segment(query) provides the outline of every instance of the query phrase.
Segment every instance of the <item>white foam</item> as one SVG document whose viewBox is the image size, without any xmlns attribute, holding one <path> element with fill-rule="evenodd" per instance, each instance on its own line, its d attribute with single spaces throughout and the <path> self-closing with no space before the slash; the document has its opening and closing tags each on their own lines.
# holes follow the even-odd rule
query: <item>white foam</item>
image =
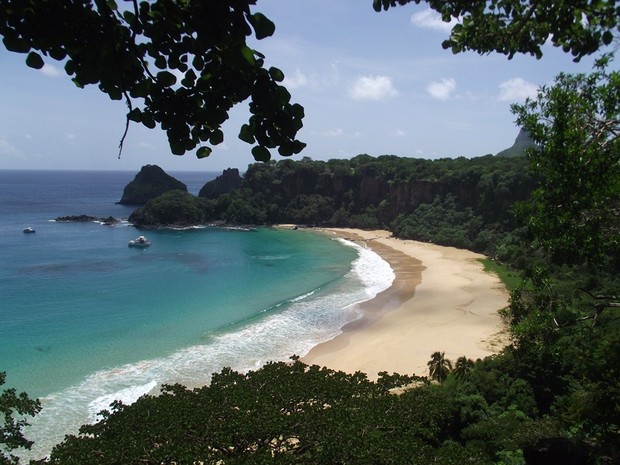
<svg viewBox="0 0 620 465">
<path fill-rule="evenodd" d="M 111 404 L 116 401 L 120 401 L 124 404 L 129 405 L 133 403 L 142 396 L 149 393 L 157 386 L 157 382 L 153 381 L 137 386 L 131 386 L 112 393 L 103 395 L 95 399 L 88 404 L 89 422 L 96 422 L 99 418 L 99 413 L 104 410 L 109 409 Z"/>
<path fill-rule="evenodd" d="M 313 295 L 318 291 L 321 289 L 319 288 L 294 298 L 290 299 L 290 302 L 297 302 L 305 299 L 312 296 Z"/>
<path fill-rule="evenodd" d="M 28 436 L 36 441 L 32 451 L 21 458 L 42 458 L 67 434 L 75 434 L 81 424 L 95 421 L 100 410 L 107 409 L 115 399 L 130 404 L 159 385 L 177 383 L 192 385 L 208 384 L 213 373 L 227 366 L 242 372 L 257 369 L 268 361 L 284 361 L 294 354 L 303 356 L 313 347 L 340 334 L 342 326 L 362 316 L 354 304 L 371 298 L 391 285 L 395 275 L 389 265 L 374 252 L 349 241 L 341 240 L 343 244 L 355 248 L 358 255 L 346 277 L 322 289 L 318 289 L 291 299 L 286 303 L 275 307 L 278 311 L 262 313 L 263 317 L 230 332 L 212 336 L 206 344 L 184 348 L 164 358 L 143 361 L 90 374 L 81 384 L 42 399 L 43 409 L 32 421 Z"/>
<path fill-rule="evenodd" d="M 395 278 L 394 272 L 388 263 L 372 250 L 345 239 L 338 239 L 341 243 L 354 248 L 358 251 L 359 258 L 354 261 L 352 266 L 352 270 L 361 281 L 365 288 L 369 299 L 391 286 Z"/>
</svg>

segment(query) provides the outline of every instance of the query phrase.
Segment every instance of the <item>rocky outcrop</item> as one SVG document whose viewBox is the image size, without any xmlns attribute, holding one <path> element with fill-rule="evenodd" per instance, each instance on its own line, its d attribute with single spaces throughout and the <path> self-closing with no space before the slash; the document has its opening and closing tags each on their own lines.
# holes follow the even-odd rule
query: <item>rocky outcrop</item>
<svg viewBox="0 0 620 465">
<path fill-rule="evenodd" d="M 55 218 L 55 222 L 99 222 L 108 225 L 112 225 L 117 223 L 121 221 L 111 216 L 105 217 L 97 217 L 83 214 L 81 215 L 75 215 L 63 216 Z"/>
<path fill-rule="evenodd" d="M 233 191 L 241 186 L 243 180 L 239 173 L 239 170 L 235 168 L 224 169 L 222 174 L 213 180 L 206 183 L 201 189 L 199 193 L 199 197 L 203 197 L 209 199 L 215 199 L 222 195 Z"/>
<path fill-rule="evenodd" d="M 156 165 L 145 165 L 135 177 L 125 188 L 121 200 L 117 203 L 125 205 L 142 205 L 168 191 L 177 190 L 187 192 L 187 186 L 182 182 L 167 174 L 163 169 Z"/>
<path fill-rule="evenodd" d="M 521 129 L 514 143 L 511 147 L 504 150 L 496 154 L 497 157 L 509 157 L 524 156 L 526 149 L 535 146 L 534 142 L 527 131 L 523 129 Z"/>
</svg>

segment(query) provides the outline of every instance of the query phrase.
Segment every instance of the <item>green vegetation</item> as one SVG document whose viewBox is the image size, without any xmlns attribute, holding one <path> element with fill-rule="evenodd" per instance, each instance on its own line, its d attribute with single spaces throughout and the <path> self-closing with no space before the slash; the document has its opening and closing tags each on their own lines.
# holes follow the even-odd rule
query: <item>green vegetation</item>
<svg viewBox="0 0 620 465">
<path fill-rule="evenodd" d="M 18 394 L 15 389 L 3 389 L 0 394 L 0 465 L 14 465 L 19 463 L 18 458 L 11 453 L 16 449 L 21 448 L 31 449 L 32 442 L 26 439 L 22 432 L 22 428 L 28 424 L 25 417 L 37 415 L 41 407 L 39 401 L 30 399 L 26 393 L 22 393 Z M 0 387 L 5 384 L 6 377 L 6 373 L 0 371 Z"/>
<path fill-rule="evenodd" d="M 459 241 L 487 234 L 501 264 L 502 276 L 511 278 L 511 300 L 503 314 L 509 324 L 510 343 L 497 355 L 473 361 L 463 356 L 452 362 L 430 348 L 429 379 L 385 373 L 374 383 L 360 373 L 346 374 L 300 363 L 273 363 L 245 375 L 226 369 L 214 376 L 210 386 L 194 390 L 172 385 L 159 397 L 146 396 L 130 406 L 115 404 L 100 423 L 88 426 L 56 447 L 47 464 L 110 463 L 345 463 L 530 464 L 545 463 L 612 464 L 620 459 L 620 321 L 617 312 L 620 289 L 618 260 L 597 258 L 613 249 L 583 249 L 571 256 L 556 254 L 546 241 L 556 229 L 541 231 L 531 227 L 540 209 L 561 216 L 570 205 L 552 202 L 564 192 L 569 199 L 574 179 L 545 173 L 538 189 L 553 190 L 555 196 L 539 195 L 526 199 L 533 181 L 521 159 L 488 157 L 431 161 L 360 155 L 349 161 L 314 162 L 310 159 L 251 165 L 240 187 L 215 198 L 202 200 L 208 212 L 231 221 L 265 222 L 282 218 L 342 224 L 411 226 L 414 235 L 452 230 Z M 600 214 L 597 228 L 583 228 L 583 235 L 601 236 L 599 246 L 613 245 L 616 216 Z M 550 150 L 570 125 L 560 124 L 565 116 L 538 139 L 541 153 Z M 517 192 L 525 194 L 520 207 L 524 225 L 516 224 L 509 214 Z M 606 159 L 618 153 L 618 137 L 607 136 L 600 148 L 608 148 Z M 612 212 L 619 206 L 618 192 L 601 184 Z M 541 118 L 532 102 L 526 102 L 531 123 Z M 561 92 L 551 89 L 540 102 L 550 103 Z M 588 149 L 582 153 L 596 163 L 601 151 Z M 598 179 L 593 171 L 582 170 L 583 183 Z M 585 212 L 597 211 L 598 203 L 584 203 Z M 482 225 L 477 236 L 467 236 L 476 224 Z M 618 73 L 609 73 L 603 80 L 618 80 Z M 619 101 L 607 98 L 611 110 Z M 513 280 L 518 268 L 521 282 Z"/>
<path fill-rule="evenodd" d="M 190 217 L 206 213 L 230 221 L 262 224 L 286 219 L 301 223 L 366 227 L 389 226 L 399 237 L 444 238 L 479 249 L 491 245 L 499 262 L 522 271 L 523 283 L 512 288 L 510 305 L 504 312 L 510 326 L 510 344 L 495 356 L 473 361 L 460 356 L 453 365 L 439 351 L 431 355 L 429 375 L 440 382 L 384 372 L 377 382 L 369 382 L 362 373 L 348 374 L 293 362 L 270 364 L 246 375 L 227 369 L 214 375 L 210 386 L 190 391 L 180 386 L 168 386 L 160 397 L 143 397 L 130 407 L 116 403 L 98 424 L 83 427 L 77 436 L 68 436 L 43 463 L 62 464 L 159 463 L 198 463 L 515 464 L 563 463 L 607 465 L 620 462 L 620 262 L 618 258 L 620 72 L 607 72 L 608 58 L 603 58 L 590 76 L 559 76 L 554 85 L 540 91 L 538 98 L 514 107 L 518 120 L 538 145 L 527 157 L 542 178 L 530 198 L 534 180 L 519 159 L 484 158 L 429 161 L 361 155 L 349 161 L 314 162 L 310 160 L 252 165 L 239 188 L 199 204 L 175 191 L 166 200 L 174 206 L 189 205 Z M 267 148 L 280 147 L 282 156 L 298 151 L 303 144 L 290 140 L 301 126 L 302 108 L 289 103 L 289 94 L 277 84 L 283 76 L 277 69 L 264 70 L 262 55 L 245 47 L 245 35 L 254 32 L 259 39 L 273 32 L 271 23 L 261 15 L 249 13 L 250 0 L 235 2 L 141 2 L 134 12 L 119 13 L 114 2 L 74 2 L 59 13 L 57 1 L 3 1 L 0 11 L 0 34 L 7 49 L 28 54 L 28 66 L 43 66 L 36 49 L 58 60 L 68 56 L 67 71 L 80 86 L 95 82 L 113 98 L 145 98 L 145 109 L 130 112 L 128 117 L 152 128 L 159 121 L 168 133 L 173 153 L 193 149 L 200 140 L 221 143 L 220 125 L 232 105 L 251 96 L 256 105 L 249 125 L 242 128 L 240 138 L 255 145 L 254 158 L 268 160 Z M 427 1 L 445 19 L 462 17 L 444 46 L 459 51 L 541 54 L 541 46 L 547 39 L 579 58 L 611 42 L 618 29 L 618 2 Z M 8 390 L 0 396 L 2 463 L 17 462 L 3 452 L 29 446 L 13 413 L 35 415 L 39 404 Z M 190 26 L 194 19 L 204 20 L 214 37 L 195 35 Z M 420 0 L 373 0 L 376 10 Z M 148 52 L 162 72 L 147 76 L 143 59 Z M 200 92 L 194 69 L 206 72 L 208 92 Z M 73 24 L 89 24 L 87 37 L 74 38 Z M 181 87 L 176 88 L 168 68 L 186 73 Z M 518 209 L 522 223 L 516 223 L 509 211 L 515 200 L 523 200 Z M 185 46 L 193 50 L 191 69 L 182 58 Z M 196 57 L 207 56 L 220 66 L 212 70 Z M 55 28 L 38 28 L 42 13 Z M 390 389 L 406 387 L 399 396 Z M 197 90 L 185 100 L 186 89 Z M 76 42 L 71 49 L 63 40 Z"/>
<path fill-rule="evenodd" d="M 189 226 L 199 224 L 203 224 L 207 221 L 205 203 L 204 199 L 196 197 L 184 191 L 178 190 L 173 190 L 167 192 L 152 200 L 145 205 L 134 212 L 129 216 L 129 221 L 139 227 L 172 226 Z"/>
<path fill-rule="evenodd" d="M 366 229 L 382 228 L 391 230 L 397 237 L 421 240 L 480 251 L 504 261 L 517 262 L 516 258 L 526 254 L 511 208 L 516 202 L 527 199 L 535 186 L 535 178 L 529 174 L 526 158 L 501 158 L 487 156 L 470 159 L 465 158 L 429 160 L 387 156 L 374 157 L 360 155 L 349 160 L 314 161 L 306 157 L 300 161 L 285 160 L 251 164 L 242 179 L 236 170 L 225 170 L 221 176 L 205 184 L 200 192 L 200 201 L 189 195 L 183 196 L 183 209 L 202 210 L 202 214 L 191 215 L 197 222 L 219 221 L 237 224 L 267 225 L 281 223 L 292 223 L 314 226 L 354 227 Z M 134 213 L 129 220 L 141 226 L 178 225 L 175 209 L 178 205 L 169 201 L 148 204 Z M 182 224 L 188 224 L 190 216 L 186 216 Z"/>
<path fill-rule="evenodd" d="M 486 258 L 478 260 L 482 263 L 485 272 L 488 272 L 498 276 L 500 280 L 509 291 L 512 291 L 518 288 L 520 284 L 522 284 L 521 274 L 508 266 L 500 263 L 495 260 Z"/>
<path fill-rule="evenodd" d="M 519 244 L 511 208 L 514 203 L 527 198 L 535 186 L 535 178 L 529 174 L 526 158 L 501 158 L 487 156 L 470 159 L 465 158 L 430 160 L 386 156 L 374 157 L 360 155 L 350 160 L 313 161 L 307 157 L 300 161 L 285 160 L 250 165 L 238 188 L 216 198 L 208 200 L 209 216 L 227 222 L 247 224 L 295 223 L 305 225 L 390 229 L 397 237 L 408 238 L 471 249 L 495 255 L 498 250 L 504 255 L 517 255 L 523 253 Z"/>
<path fill-rule="evenodd" d="M 113 0 L 76 1 L 38 0 L 1 0 L 0 5 L 0 33 L 5 47 L 10 51 L 26 54 L 26 65 L 40 70 L 49 59 L 63 61 L 65 71 L 79 88 L 94 84 L 113 100 L 124 100 L 128 108 L 125 133 L 120 144 L 121 150 L 130 122 L 137 122 L 151 129 L 159 126 L 166 132 L 172 154 L 180 155 L 195 149 L 198 159 L 209 156 L 212 147 L 225 141 L 221 127 L 234 106 L 249 99 L 250 118 L 240 129 L 239 138 L 253 146 L 252 152 L 256 160 L 269 160 L 269 149 L 276 149 L 282 157 L 298 153 L 306 146 L 294 137 L 303 124 L 304 108 L 291 102 L 291 95 L 280 83 L 285 76 L 277 67 L 265 67 L 265 55 L 246 46 L 246 38 L 252 36 L 260 40 L 272 35 L 276 26 L 261 13 L 249 11 L 257 0 L 227 0 L 217 1 L 187 0 L 179 1 L 161 0 L 122 2 L 120 6 Z"/>
<path fill-rule="evenodd" d="M 521 213 L 525 216 L 529 230 L 556 263 L 573 263 L 591 262 L 593 266 L 603 264 L 609 267 L 617 267 L 620 259 L 620 206 L 618 202 L 620 187 L 620 71 L 610 71 L 611 57 L 605 56 L 597 61 L 594 71 L 590 74 L 558 75 L 553 86 L 542 88 L 535 100 L 528 100 L 524 105 L 513 105 L 513 111 L 517 116 L 517 122 L 527 129 L 538 146 L 528 152 L 532 167 L 542 178 L 528 205 L 523 205 Z"/>
<path fill-rule="evenodd" d="M 376 11 L 387 10 L 398 5 L 426 3 L 431 8 L 441 14 L 443 21 L 449 22 L 454 18 L 459 18 L 458 23 L 452 29 L 449 39 L 445 40 L 442 45 L 444 49 L 450 49 L 454 54 L 470 50 L 483 54 L 494 52 L 501 53 L 511 58 L 520 53 L 527 53 L 539 58 L 543 56 L 542 46 L 548 42 L 573 55 L 576 61 L 587 55 L 595 53 L 618 37 L 620 16 L 617 1 L 583 1 L 561 0 L 551 3 L 532 0 L 492 0 L 484 3 L 472 1 L 466 2 L 459 0 L 373 0 L 373 6 Z"/>
</svg>

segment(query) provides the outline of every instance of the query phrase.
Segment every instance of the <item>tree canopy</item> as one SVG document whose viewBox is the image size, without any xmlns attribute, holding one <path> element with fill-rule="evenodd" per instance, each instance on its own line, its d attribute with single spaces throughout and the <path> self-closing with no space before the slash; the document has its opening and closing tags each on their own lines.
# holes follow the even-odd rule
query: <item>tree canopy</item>
<svg viewBox="0 0 620 465">
<path fill-rule="evenodd" d="M 65 70 L 79 88 L 93 83 L 113 100 L 125 100 L 128 107 L 127 120 L 138 122 L 149 128 L 161 127 L 166 133 L 173 154 L 180 155 L 199 146 L 196 155 L 200 158 L 210 155 L 211 147 L 224 141 L 221 128 L 233 106 L 249 99 L 250 119 L 241 129 L 238 137 L 253 146 L 252 153 L 257 160 L 269 160 L 271 148 L 284 156 L 299 153 L 305 145 L 294 137 L 302 125 L 303 107 L 291 102 L 291 95 L 280 83 L 285 75 L 275 67 L 265 68 L 263 54 L 248 47 L 246 40 L 251 35 L 260 40 L 273 34 L 276 26 L 261 13 L 253 13 L 250 9 L 256 0 L 224 0 L 220 1 L 184 0 L 130 1 L 128 7 L 119 5 L 113 0 L 0 0 L 0 34 L 7 50 L 27 54 L 26 65 L 40 69 L 48 59 L 63 61 Z"/>
<path fill-rule="evenodd" d="M 304 108 L 291 100 L 291 94 L 281 84 L 285 76 L 279 68 L 265 66 L 265 55 L 248 46 L 248 38 L 264 39 L 274 34 L 275 26 L 263 13 L 251 11 L 257 0 L 130 0 L 118 5 L 115 0 L 0 0 L 0 36 L 5 47 L 10 51 L 27 54 L 25 63 L 32 68 L 42 68 L 47 59 L 62 61 L 66 72 L 78 87 L 96 85 L 113 100 L 124 100 L 128 108 L 125 133 L 120 141 L 119 156 L 130 121 L 152 128 L 158 126 L 166 132 L 172 153 L 178 155 L 195 150 L 199 158 L 205 157 L 225 138 L 221 128 L 235 105 L 248 101 L 251 115 L 239 132 L 239 138 L 251 145 L 254 158 L 259 161 L 269 161 L 273 150 L 285 157 L 301 152 L 306 145 L 295 137 L 303 124 Z M 576 60 L 593 53 L 617 38 L 620 7 L 616 1 L 590 2 L 585 0 L 548 2 L 507 0 L 485 2 L 422 0 L 372 0 L 375 11 L 409 3 L 426 3 L 447 21 L 459 19 L 443 46 L 456 53 L 471 49 L 485 54 L 495 50 L 511 57 L 520 52 L 542 56 L 541 46 L 551 37 L 552 43 L 573 54 Z"/>
<path fill-rule="evenodd" d="M 617 265 L 620 249 L 620 71 L 609 71 L 610 57 L 602 57 L 592 73 L 572 75 L 560 74 L 552 85 L 541 87 L 536 99 L 529 99 L 523 104 L 513 106 L 513 111 L 517 116 L 517 123 L 528 131 L 537 145 L 529 150 L 531 169 L 541 176 L 541 181 L 530 202 L 522 209 L 532 233 L 555 260 L 564 263 L 589 262 L 594 265 Z"/>
<path fill-rule="evenodd" d="M 541 47 L 548 41 L 573 55 L 577 61 L 583 57 L 599 51 L 602 46 L 610 44 L 620 31 L 620 6 L 617 1 L 559 0 L 551 2 L 512 0 L 470 1 L 456 0 L 373 0 L 373 6 L 376 11 L 387 10 L 398 5 L 426 3 L 434 10 L 440 14 L 444 22 L 459 21 L 453 27 L 449 38 L 443 42 L 443 47 L 457 53 L 469 50 L 485 53 L 496 52 L 504 54 L 510 58 L 519 53 L 532 54 L 539 58 L 543 55 Z"/>
<path fill-rule="evenodd" d="M 26 417 L 36 415 L 40 410 L 41 406 L 39 401 L 31 399 L 26 393 L 19 393 L 13 388 L 3 389 L 0 393 L 0 465 L 13 465 L 19 463 L 18 458 L 11 453 L 16 449 L 23 448 L 29 449 L 33 443 L 26 438 L 23 434 L 22 428 L 28 424 Z M 0 387 L 5 384 L 6 376 L 6 372 L 0 372 Z"/>
</svg>

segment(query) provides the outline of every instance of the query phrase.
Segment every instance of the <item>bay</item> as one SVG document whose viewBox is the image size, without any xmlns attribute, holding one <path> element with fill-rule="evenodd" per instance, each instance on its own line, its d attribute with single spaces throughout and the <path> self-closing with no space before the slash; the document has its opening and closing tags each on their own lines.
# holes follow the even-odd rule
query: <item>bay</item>
<svg viewBox="0 0 620 465">
<path fill-rule="evenodd" d="M 0 370 L 7 371 L 8 384 L 40 398 L 44 407 L 27 432 L 36 444 L 30 457 L 43 457 L 67 433 L 76 432 L 80 424 L 97 420 L 97 413 L 115 400 L 130 402 L 166 383 L 207 384 L 212 373 L 226 366 L 243 371 L 257 368 L 269 360 L 286 360 L 293 354 L 304 355 L 311 347 L 338 334 L 342 326 L 360 316 L 354 304 L 370 298 L 390 285 L 394 275 L 386 262 L 366 248 L 311 231 L 260 228 L 250 231 L 209 227 L 137 231 L 126 220 L 133 208 L 116 204 L 134 172 L 76 172 L 0 171 L 0 289 L 1 305 Z M 78 223 L 53 222 L 54 217 L 83 214 L 124 219 L 113 227 L 94 222 Z M 193 194 L 216 173 L 169 173 L 186 183 Z M 132 249 L 126 243 L 140 234 L 146 234 L 153 244 L 147 249 Z M 34 227 L 36 234 L 23 234 L 24 226 Z"/>
</svg>

